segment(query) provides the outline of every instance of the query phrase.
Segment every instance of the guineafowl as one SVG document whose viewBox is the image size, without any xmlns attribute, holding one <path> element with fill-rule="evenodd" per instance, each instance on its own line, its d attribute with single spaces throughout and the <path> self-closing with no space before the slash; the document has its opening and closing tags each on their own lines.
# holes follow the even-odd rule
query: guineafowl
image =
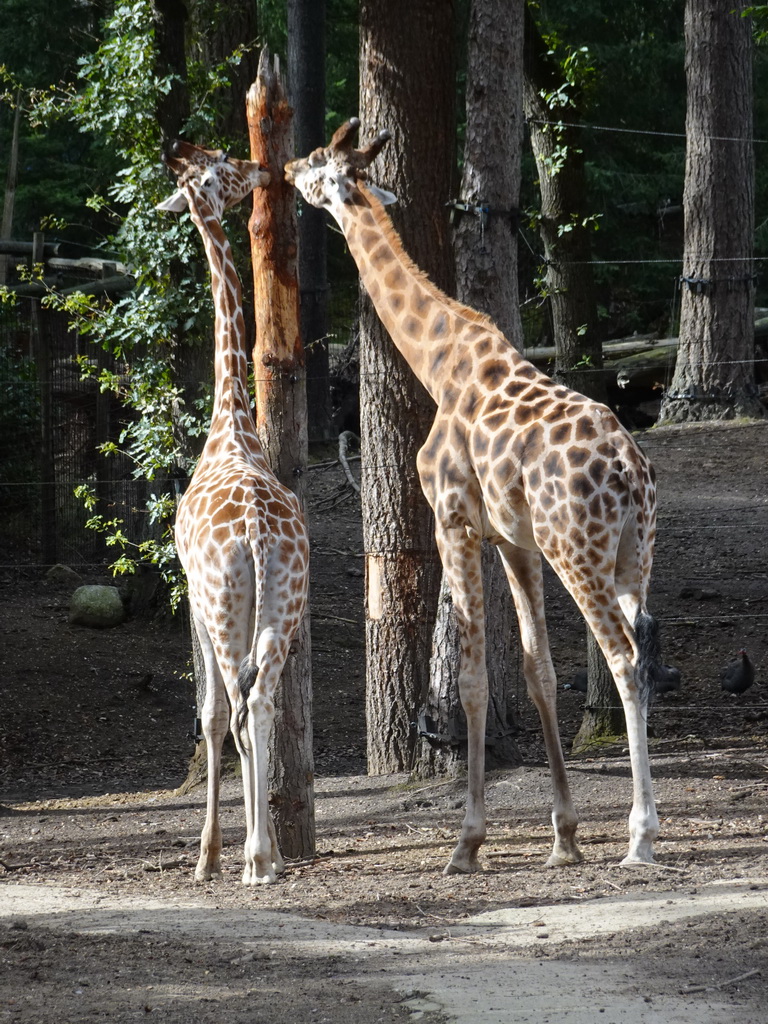
<svg viewBox="0 0 768 1024">
<path fill-rule="evenodd" d="M 732 694 L 738 695 L 744 693 L 754 682 L 754 667 L 746 651 L 742 649 L 737 652 L 737 658 L 722 669 L 720 675 L 720 684 L 722 689 Z"/>
</svg>

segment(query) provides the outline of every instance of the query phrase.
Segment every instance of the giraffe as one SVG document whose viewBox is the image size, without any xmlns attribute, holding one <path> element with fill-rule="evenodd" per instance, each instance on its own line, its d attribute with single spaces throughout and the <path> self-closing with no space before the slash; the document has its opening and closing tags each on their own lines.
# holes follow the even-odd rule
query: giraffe
<svg viewBox="0 0 768 1024">
<path fill-rule="evenodd" d="M 285 176 L 313 206 L 327 209 L 338 223 L 377 312 L 397 348 L 438 406 L 430 433 L 416 460 L 420 481 L 434 513 L 436 542 L 458 619 L 461 653 L 458 687 L 468 726 L 467 802 L 460 835 L 444 871 L 445 875 L 481 870 L 477 852 L 485 839 L 484 748 L 488 693 L 480 548 L 484 537 L 497 547 L 511 589 L 519 624 L 527 690 L 540 716 L 552 779 L 554 842 L 548 866 L 577 863 L 583 858 L 576 841 L 577 818 L 568 783 L 556 717 L 556 680 L 548 642 L 544 610 L 542 556 L 553 567 L 591 628 L 611 670 L 625 710 L 633 781 L 633 800 L 629 818 L 629 847 L 622 864 L 651 863 L 658 824 L 649 766 L 645 719 L 659 653 L 657 627 L 646 606 L 655 535 L 655 475 L 641 450 L 608 408 L 558 384 L 525 360 L 488 318 L 444 295 L 409 259 L 385 209 L 396 198 L 367 181 L 367 168 L 390 137 L 386 130 L 360 151 L 352 146 L 360 122 L 354 117 L 337 130 L 329 146 L 286 164 Z"/>
<path fill-rule="evenodd" d="M 210 269 L 215 311 L 215 392 L 210 430 L 194 475 L 176 510 L 175 541 L 188 581 L 190 605 L 205 664 L 206 696 L 201 717 L 207 748 L 207 808 L 195 878 L 201 882 L 219 876 L 222 841 L 219 812 L 221 750 L 229 723 L 241 759 L 246 820 L 244 884 L 272 883 L 284 867 L 268 805 L 267 778 L 268 742 L 274 719 L 274 694 L 294 637 L 303 616 L 307 600 L 309 547 L 306 526 L 298 498 L 280 483 L 268 465 L 257 436 L 248 390 L 246 342 L 240 283 L 221 220 L 224 211 L 269 182 L 269 174 L 256 163 L 228 158 L 227 154 L 176 141 L 165 161 L 178 179 L 178 190 L 157 209 L 189 213 L 202 237 Z"/>
</svg>

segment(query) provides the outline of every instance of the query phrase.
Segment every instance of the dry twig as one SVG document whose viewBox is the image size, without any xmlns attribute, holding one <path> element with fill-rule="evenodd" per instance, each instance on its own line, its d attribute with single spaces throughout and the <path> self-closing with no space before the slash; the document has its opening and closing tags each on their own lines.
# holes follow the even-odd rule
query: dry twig
<svg viewBox="0 0 768 1024">
<path fill-rule="evenodd" d="M 760 968 L 749 971 L 732 978 L 726 980 L 712 985 L 694 985 L 686 986 L 680 990 L 682 994 L 689 994 L 699 992 L 720 990 L 728 986 L 761 974 Z"/>
</svg>

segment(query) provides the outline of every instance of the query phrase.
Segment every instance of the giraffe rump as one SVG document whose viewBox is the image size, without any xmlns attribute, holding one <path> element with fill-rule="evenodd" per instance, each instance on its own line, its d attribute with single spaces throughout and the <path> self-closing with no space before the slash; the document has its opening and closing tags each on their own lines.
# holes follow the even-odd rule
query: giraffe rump
<svg viewBox="0 0 768 1024">
<path fill-rule="evenodd" d="M 641 706 L 646 708 L 650 703 L 654 690 L 655 679 L 661 663 L 661 652 L 658 622 L 646 612 L 640 611 L 635 618 L 634 631 L 637 650 L 637 658 L 634 675 L 636 685 Z"/>
</svg>

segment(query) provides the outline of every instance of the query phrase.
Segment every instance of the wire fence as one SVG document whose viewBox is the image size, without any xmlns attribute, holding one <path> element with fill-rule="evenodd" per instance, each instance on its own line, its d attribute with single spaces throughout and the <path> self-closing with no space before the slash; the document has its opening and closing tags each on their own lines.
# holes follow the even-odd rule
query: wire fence
<svg viewBox="0 0 768 1024">
<path fill-rule="evenodd" d="M 96 358 L 103 369 L 115 369 L 112 359 L 70 330 L 66 315 L 39 307 L 39 303 L 23 303 L 0 316 L 0 353 L 2 357 L 2 436 L 0 440 L 0 515 L 3 525 L 3 562 L 7 564 L 53 564 L 62 560 L 72 565 L 104 562 L 110 559 L 102 536 L 86 527 L 88 513 L 74 491 L 80 484 L 88 485 L 117 512 L 136 536 L 141 534 L 149 482 L 133 478 L 128 460 L 120 454 L 107 458 L 99 452 L 101 444 L 116 439 L 127 413 L 112 394 L 101 391 L 95 380 L 82 378 L 77 359 L 88 348 L 89 359 Z"/>
<path fill-rule="evenodd" d="M 81 375 L 77 357 L 86 356 L 105 370 L 115 371 L 113 359 L 70 329 L 65 314 L 42 308 L 38 302 L 27 299 L 10 308 L 0 306 L 0 435 L 0 515 L 4 527 L 0 564 L 47 565 L 62 561 L 75 566 L 110 564 L 115 556 L 102 535 L 85 527 L 89 515 L 74 490 L 83 483 L 95 491 L 109 517 L 123 521 L 126 534 L 136 540 L 146 539 L 148 529 L 146 503 L 154 484 L 135 477 L 131 461 L 123 454 L 103 456 L 99 447 L 107 441 L 117 442 L 128 412 L 112 393 L 101 391 L 96 380 Z M 662 364 L 657 357 L 632 362 L 633 379 L 649 371 L 659 400 L 659 386 L 668 386 L 675 364 L 674 348 L 670 348 Z M 331 374 L 337 374 L 354 345 L 330 344 Z M 768 380 L 768 353 L 754 359 L 758 380 Z M 615 384 L 618 361 L 601 370 Z M 741 527 L 720 522 L 707 527 L 720 532 Z M 356 357 L 351 351 L 354 373 L 359 376 Z M 674 522 L 665 522 L 665 529 L 676 529 Z M 596 370 L 584 367 L 582 372 L 594 375 Z M 652 437 L 642 442 L 652 449 Z M 695 448 L 695 439 L 685 442 Z M 660 519 L 668 514 L 661 508 Z"/>
</svg>

